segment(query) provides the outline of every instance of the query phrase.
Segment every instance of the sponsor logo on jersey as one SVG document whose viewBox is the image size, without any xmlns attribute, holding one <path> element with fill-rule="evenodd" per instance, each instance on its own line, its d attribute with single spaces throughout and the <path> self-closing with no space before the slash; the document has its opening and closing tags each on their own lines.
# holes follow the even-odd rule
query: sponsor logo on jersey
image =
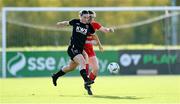
<svg viewBox="0 0 180 104">
<path fill-rule="evenodd" d="M 85 35 L 87 34 L 87 29 L 85 28 L 83 28 L 79 26 L 76 27 L 76 32 L 78 32 Z"/>
</svg>

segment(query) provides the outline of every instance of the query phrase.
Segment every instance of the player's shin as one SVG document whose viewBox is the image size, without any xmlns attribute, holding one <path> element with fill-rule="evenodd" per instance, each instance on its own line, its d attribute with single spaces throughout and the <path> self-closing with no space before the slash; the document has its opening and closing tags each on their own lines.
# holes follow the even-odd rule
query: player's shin
<svg viewBox="0 0 180 104">
<path fill-rule="evenodd" d="M 81 75 L 85 82 L 87 82 L 89 79 L 87 75 L 87 73 L 85 69 L 81 69 L 80 72 Z"/>
<path fill-rule="evenodd" d="M 59 77 L 65 75 L 65 72 L 61 69 L 56 73 L 53 75 L 58 78 Z"/>
<path fill-rule="evenodd" d="M 91 72 L 90 71 L 89 77 L 91 80 L 95 80 L 96 76 L 96 75 Z"/>
<path fill-rule="evenodd" d="M 80 70 L 80 73 L 85 83 L 85 84 L 89 85 L 94 83 L 94 81 L 89 79 L 85 69 L 81 69 L 83 70 Z"/>
<path fill-rule="evenodd" d="M 86 64 L 86 72 L 88 76 L 89 73 L 89 64 Z"/>
</svg>

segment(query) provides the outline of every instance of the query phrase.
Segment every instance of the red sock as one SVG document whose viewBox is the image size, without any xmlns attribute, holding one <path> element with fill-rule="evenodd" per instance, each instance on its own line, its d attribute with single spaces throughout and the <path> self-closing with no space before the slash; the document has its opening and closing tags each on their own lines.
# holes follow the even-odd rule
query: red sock
<svg viewBox="0 0 180 104">
<path fill-rule="evenodd" d="M 89 77 L 91 80 L 95 80 L 96 76 L 91 72 L 89 75 Z"/>
<path fill-rule="evenodd" d="M 86 64 L 86 72 L 88 76 L 89 74 L 89 64 Z"/>
</svg>

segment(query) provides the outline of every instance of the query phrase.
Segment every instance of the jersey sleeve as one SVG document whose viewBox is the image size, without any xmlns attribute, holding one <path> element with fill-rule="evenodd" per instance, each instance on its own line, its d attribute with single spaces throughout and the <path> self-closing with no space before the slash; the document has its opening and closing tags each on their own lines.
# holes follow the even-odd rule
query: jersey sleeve
<svg viewBox="0 0 180 104">
<path fill-rule="evenodd" d="M 69 23 L 72 27 L 76 22 L 76 19 L 73 19 L 69 21 Z"/>
<path fill-rule="evenodd" d="M 93 23 L 93 27 L 95 30 L 99 30 L 102 26 L 100 23 L 96 22 Z"/>
</svg>

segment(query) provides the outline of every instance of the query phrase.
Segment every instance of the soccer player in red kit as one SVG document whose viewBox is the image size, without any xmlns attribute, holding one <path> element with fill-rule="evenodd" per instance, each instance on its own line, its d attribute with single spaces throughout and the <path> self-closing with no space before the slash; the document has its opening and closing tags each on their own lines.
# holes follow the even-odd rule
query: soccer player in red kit
<svg viewBox="0 0 180 104">
<path fill-rule="evenodd" d="M 85 51 L 88 55 L 88 61 L 86 65 L 86 70 L 89 75 L 89 77 L 91 80 L 95 80 L 96 76 L 98 75 L 99 65 L 95 52 L 93 48 L 93 43 L 95 43 L 93 38 L 92 36 L 88 36 L 86 40 L 86 42 L 84 46 L 84 49 Z M 108 28 L 104 27 L 99 23 L 95 21 L 96 13 L 93 11 L 88 10 L 90 11 L 88 11 L 90 15 L 90 23 L 93 27 L 95 31 L 98 30 L 105 33 L 109 32 L 113 32 L 115 31 L 111 28 Z M 96 39 L 94 40 L 98 40 L 97 43 L 101 52 L 102 50 L 103 52 L 103 48 L 100 42 L 98 37 L 97 36 L 96 34 Z M 90 66 L 92 69 L 93 70 L 89 73 L 89 69 Z"/>
</svg>

